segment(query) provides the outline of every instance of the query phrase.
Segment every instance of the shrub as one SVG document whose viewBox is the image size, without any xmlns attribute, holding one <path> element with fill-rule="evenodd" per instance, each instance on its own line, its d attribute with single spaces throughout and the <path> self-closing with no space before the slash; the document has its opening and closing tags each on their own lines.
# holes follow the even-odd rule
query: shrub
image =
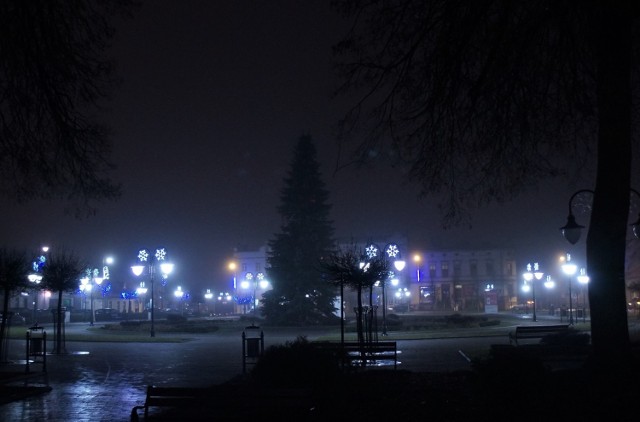
<svg viewBox="0 0 640 422">
<path fill-rule="evenodd" d="M 584 346 L 590 344 L 590 336 L 588 333 L 580 332 L 574 329 L 570 329 L 567 333 L 561 333 L 551 334 L 546 336 L 541 339 L 541 343 L 546 345 L 569 346 Z"/>
<path fill-rule="evenodd" d="M 179 314 L 168 314 L 166 317 L 167 322 L 170 323 L 177 323 L 186 322 L 187 320 L 188 319 L 184 316 Z"/>
<path fill-rule="evenodd" d="M 287 342 L 283 345 L 270 346 L 259 359 L 251 372 L 252 379 L 263 385 L 278 387 L 318 387 L 331 382 L 340 374 L 339 360 L 329 352 L 323 351 L 315 347 L 303 336 L 298 336 L 296 340 Z"/>
</svg>

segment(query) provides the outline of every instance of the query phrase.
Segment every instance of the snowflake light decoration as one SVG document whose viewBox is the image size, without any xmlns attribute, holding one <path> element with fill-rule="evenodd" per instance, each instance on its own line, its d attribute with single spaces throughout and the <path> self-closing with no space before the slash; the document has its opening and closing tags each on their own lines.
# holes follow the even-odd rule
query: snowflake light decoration
<svg viewBox="0 0 640 422">
<path fill-rule="evenodd" d="M 368 259 L 372 259 L 378 256 L 378 247 L 373 244 L 371 244 L 365 248 L 365 252 Z"/>
<path fill-rule="evenodd" d="M 145 249 L 141 249 L 138 253 L 138 260 L 142 262 L 144 262 L 148 261 L 149 257 L 149 252 Z"/>
<path fill-rule="evenodd" d="M 37 272 L 41 272 L 46 262 L 46 258 L 44 255 L 40 255 L 42 256 L 37 257 L 35 261 L 32 264 L 33 271 Z"/>
<path fill-rule="evenodd" d="M 157 261 L 162 261 L 166 259 L 166 252 L 165 248 L 159 248 L 156 250 L 155 257 Z"/>
<path fill-rule="evenodd" d="M 395 244 L 391 244 L 387 246 L 386 253 L 389 258 L 395 258 L 400 254 L 398 246 Z"/>
</svg>

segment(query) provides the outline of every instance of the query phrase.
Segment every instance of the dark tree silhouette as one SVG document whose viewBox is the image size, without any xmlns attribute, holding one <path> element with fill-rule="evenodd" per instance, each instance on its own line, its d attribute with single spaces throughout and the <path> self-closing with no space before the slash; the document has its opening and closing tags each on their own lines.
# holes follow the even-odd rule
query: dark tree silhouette
<svg viewBox="0 0 640 422">
<path fill-rule="evenodd" d="M 105 98 L 107 90 L 114 83 L 112 62 L 102 58 L 114 33 L 109 19 L 130 14 L 137 2 L 129 0 L 118 0 L 114 2 L 66 0 L 7 0 L 0 3 L 0 55 L 3 61 L 0 70 L 0 196 L 24 202 L 36 198 L 62 198 L 67 200 L 78 216 L 96 211 L 92 203 L 97 200 L 117 198 L 120 194 L 120 186 L 109 179 L 108 174 L 114 167 L 109 158 L 111 151 L 107 128 L 98 122 L 97 114 L 99 101 Z"/>
<path fill-rule="evenodd" d="M 75 292 L 78 288 L 80 282 L 80 278 L 84 275 L 84 270 L 86 267 L 74 253 L 62 250 L 56 251 L 49 253 L 47 262 L 42 271 L 43 278 L 42 283 L 43 287 L 57 293 L 58 297 L 57 302 L 55 324 L 55 353 L 60 354 L 66 352 L 64 344 L 63 332 L 62 328 L 65 315 L 63 311 L 63 294 L 66 292 Z"/>
<path fill-rule="evenodd" d="M 4 348 L 6 344 L 5 340 L 7 333 L 7 326 L 8 316 L 10 311 L 9 306 L 11 296 L 26 289 L 28 283 L 27 278 L 29 271 L 29 263 L 24 252 L 2 248 L 0 251 L 0 288 L 3 296 L 2 317 L 0 323 L 0 358 L 6 355 Z"/>
<path fill-rule="evenodd" d="M 354 150 L 353 161 L 362 162 L 383 158 L 396 160 L 406 170 L 407 178 L 420 185 L 422 194 L 439 197 L 444 224 L 458 224 L 468 219 L 470 210 L 488 203 L 508 200 L 538 184 L 544 177 L 577 176 L 594 181 L 594 195 L 587 242 L 587 259 L 590 278 L 589 298 L 591 306 L 592 367 L 611 374 L 631 360 L 624 277 L 631 185 L 631 157 L 638 138 L 632 138 L 632 80 L 637 81 L 638 32 L 631 29 L 638 26 L 640 2 L 576 1 L 526 1 L 374 0 L 335 2 L 337 8 L 355 22 L 350 32 L 336 47 L 344 83 L 339 92 L 356 92 L 360 99 L 342 122 L 343 147 Z M 367 135 L 353 148 L 346 142 L 365 129 Z"/>
<path fill-rule="evenodd" d="M 376 282 L 380 280 L 385 280 L 390 276 L 389 263 L 382 255 L 367 261 L 366 269 L 362 267 L 364 252 L 353 243 L 329 254 L 321 263 L 321 266 L 329 283 L 341 288 L 341 293 L 344 288 L 353 289 L 356 293 L 357 299 L 356 318 L 357 338 L 360 343 L 364 343 L 365 339 L 365 334 L 364 329 L 365 323 L 364 319 L 363 292 L 368 289 L 370 293 L 369 298 L 369 305 L 372 306 L 371 291 Z M 368 326 L 372 326 L 370 320 Z"/>
<path fill-rule="evenodd" d="M 333 319 L 335 291 L 323 278 L 319 266 L 319 261 L 331 251 L 333 246 L 333 228 L 329 216 L 331 207 L 328 203 L 329 194 L 322 180 L 317 159 L 316 149 L 310 136 L 306 135 L 300 138 L 294 149 L 291 167 L 285 179 L 278 210 L 282 220 L 281 229 L 269 242 L 267 277 L 274 288 L 263 295 L 262 314 L 273 324 L 311 325 L 326 323 Z"/>
</svg>

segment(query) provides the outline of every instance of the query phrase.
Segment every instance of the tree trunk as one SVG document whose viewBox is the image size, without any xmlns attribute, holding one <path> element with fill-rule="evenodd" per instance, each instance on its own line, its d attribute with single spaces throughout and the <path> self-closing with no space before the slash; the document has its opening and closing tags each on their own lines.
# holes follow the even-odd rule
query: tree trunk
<svg viewBox="0 0 640 422">
<path fill-rule="evenodd" d="M 597 175 L 590 226 L 587 242 L 587 260 L 590 279 L 589 296 L 591 307 L 591 326 L 593 353 L 590 363 L 601 374 L 614 376 L 618 369 L 626 370 L 631 353 L 627 318 L 624 271 L 625 267 L 625 251 L 630 199 L 631 153 L 631 80 L 630 69 L 631 47 L 631 11 L 624 1 L 615 7 L 611 4 L 601 6 L 595 24 L 598 61 L 597 92 L 599 126 Z"/>
<path fill-rule="evenodd" d="M 64 352 L 63 345 L 63 337 L 62 328 L 64 323 L 64 319 L 65 315 L 62 311 L 62 306 L 63 292 L 59 290 L 58 297 L 57 313 L 56 326 L 56 332 L 55 336 L 56 348 L 56 354 L 61 354 Z"/>
<path fill-rule="evenodd" d="M 5 341 L 8 333 L 7 326 L 9 315 L 9 299 L 11 290 L 7 288 L 4 289 L 3 304 L 3 315 L 0 321 L 0 360 L 4 361 L 8 351 L 6 349 L 8 346 L 8 341 Z"/>
<path fill-rule="evenodd" d="M 362 287 L 358 285 L 357 294 L 357 318 L 356 318 L 358 342 L 362 345 L 364 341 L 363 328 L 363 322 L 362 317 L 363 319 L 362 292 Z"/>
</svg>

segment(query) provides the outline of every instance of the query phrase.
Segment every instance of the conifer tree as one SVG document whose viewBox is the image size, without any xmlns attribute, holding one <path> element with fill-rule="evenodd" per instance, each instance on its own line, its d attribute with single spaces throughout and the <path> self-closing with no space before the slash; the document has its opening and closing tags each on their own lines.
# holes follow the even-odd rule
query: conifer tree
<svg viewBox="0 0 640 422">
<path fill-rule="evenodd" d="M 267 258 L 267 275 L 274 289 L 264 293 L 262 313 L 269 323 L 281 325 L 309 325 L 324 324 L 334 318 L 336 288 L 325 280 L 320 264 L 321 260 L 331 253 L 333 245 L 333 226 L 329 218 L 331 206 L 328 202 L 329 194 L 321 177 L 316 149 L 310 135 L 303 135 L 295 146 L 290 169 L 285 177 L 278 211 L 282 219 L 280 231 L 269 242 L 269 250 Z"/>
</svg>

